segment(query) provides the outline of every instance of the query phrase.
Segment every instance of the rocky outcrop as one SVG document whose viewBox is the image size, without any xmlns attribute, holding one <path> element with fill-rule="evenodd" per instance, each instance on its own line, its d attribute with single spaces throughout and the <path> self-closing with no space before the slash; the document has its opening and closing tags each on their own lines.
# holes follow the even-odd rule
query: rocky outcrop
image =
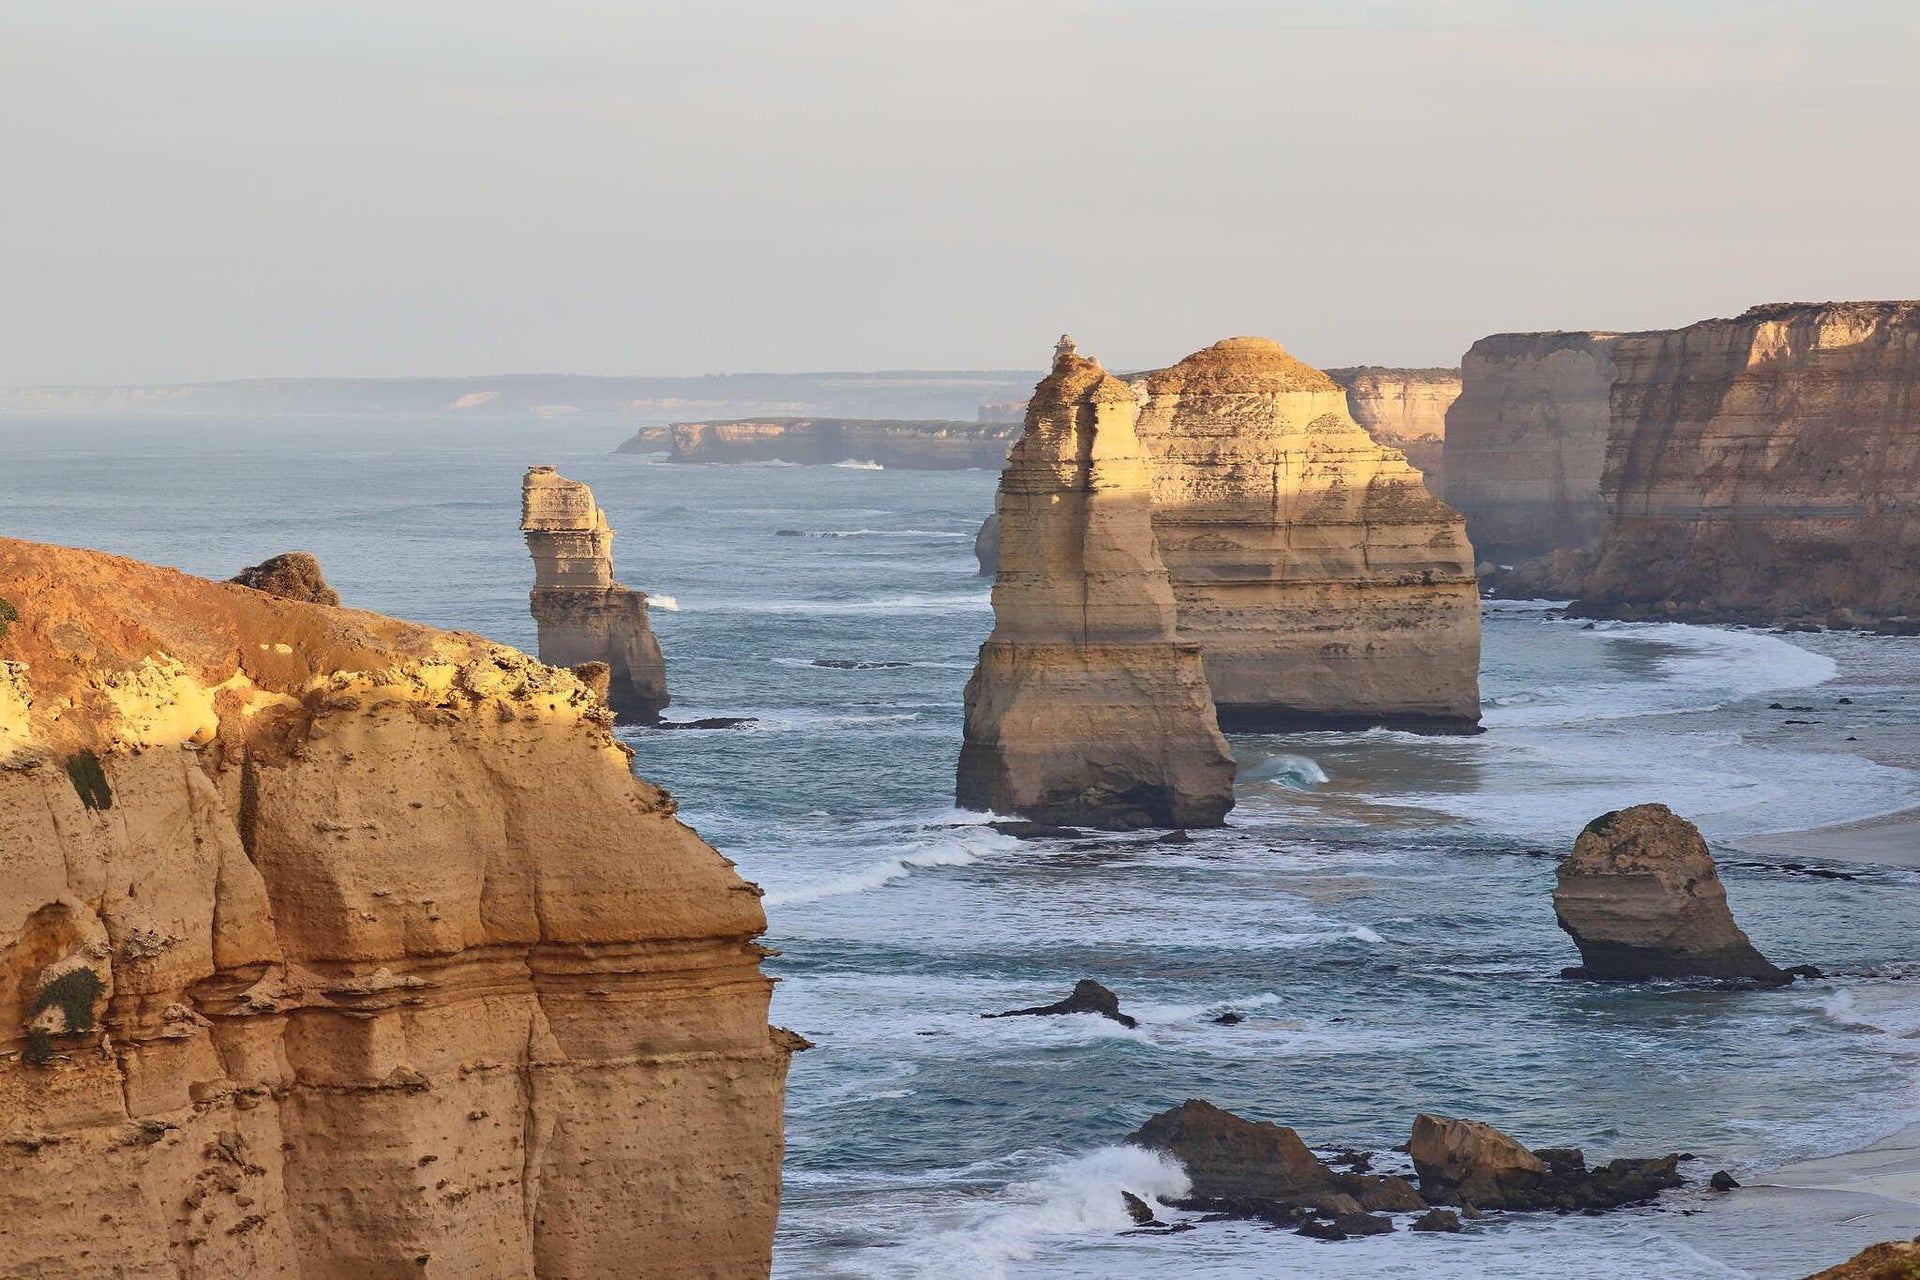
<svg viewBox="0 0 1920 1280">
<path fill-rule="evenodd" d="M 663 655 L 649 625 L 645 594 L 613 581 L 611 547 L 613 533 L 587 485 L 561 478 L 552 466 L 530 467 L 523 482 L 522 528 L 536 568 L 530 606 L 538 629 L 538 652 L 542 661 L 567 667 L 598 663 L 608 667 L 606 701 L 619 715 L 640 724 L 656 724 L 669 701 Z"/>
<path fill-rule="evenodd" d="M 1478 725 L 1479 597 L 1462 518 L 1431 496 L 1401 453 L 1375 443 L 1346 413 L 1346 394 L 1327 375 L 1291 357 L 1275 341 L 1234 337 L 1142 379 L 1139 438 L 1153 462 L 1153 527 L 1175 588 L 1180 639 L 1200 645 L 1222 727 L 1250 731 L 1382 725 L 1443 732 L 1471 731 Z"/>
<path fill-rule="evenodd" d="M 1189 1099 L 1184 1104 L 1153 1116 L 1125 1140 L 1129 1144 L 1163 1152 L 1179 1160 L 1188 1175 L 1194 1196 L 1223 1198 L 1238 1197 L 1290 1200 L 1330 1194 L 1334 1189 L 1332 1172 L 1313 1154 L 1295 1130 L 1269 1122 L 1247 1120 L 1201 1099 Z"/>
<path fill-rule="evenodd" d="M 1584 1153 L 1576 1148 L 1547 1148 L 1531 1151 L 1501 1131 L 1481 1122 L 1422 1114 L 1416 1118 L 1408 1148 L 1424 1198 L 1435 1203 L 1520 1211 L 1595 1212 L 1653 1202 L 1662 1191 L 1685 1184 L 1676 1169 L 1680 1156 L 1616 1159 L 1596 1168 L 1588 1168 Z"/>
<path fill-rule="evenodd" d="M 1003 422 L 778 418 L 762 420 L 676 423 L 671 428 L 670 461 L 686 463 L 736 463 L 780 461 L 802 464 L 826 464 L 861 461 L 896 469 L 1000 469 L 1013 440 L 1020 435 L 1020 424 Z"/>
<path fill-rule="evenodd" d="M 1080 979 L 1066 998 L 1049 1005 L 980 1015 L 990 1019 L 1029 1016 L 1055 1016 L 1086 1013 L 1104 1017 L 1130 1029 L 1138 1026 L 1137 1020 L 1121 1012 L 1118 996 L 1110 989 L 1093 979 Z"/>
<path fill-rule="evenodd" d="M 1461 370 L 1450 368 L 1398 368 L 1363 366 L 1328 369 L 1327 374 L 1346 391 L 1349 414 L 1376 442 L 1402 451 L 1412 465 L 1420 471 L 1430 495 L 1445 500 L 1444 448 L 1446 413 L 1461 391 Z"/>
<path fill-rule="evenodd" d="M 10 1277 L 424 1277 L 765 1276 L 778 1203 L 783 1081 L 793 1038 L 768 1028 L 758 892 L 676 818 L 670 796 L 633 776 L 606 709 L 571 675 L 479 638 L 296 602 L 103 555 L 0 540 L 0 593 L 19 613 L 0 645 L 0 1207 Z"/>
<path fill-rule="evenodd" d="M 1614 356 L 1623 334 L 1594 332 L 1499 333 L 1476 341 L 1463 358 L 1461 392 L 1448 410 L 1444 450 L 1449 503 L 1465 516 L 1471 541 L 1481 559 L 1509 564 L 1559 548 L 1576 549 L 1597 546 L 1606 510 L 1600 492 L 1609 428 L 1609 397 L 1616 373 Z"/>
<path fill-rule="evenodd" d="M 341 602 L 338 594 L 326 581 L 317 558 L 307 552 L 289 552 L 272 557 L 258 565 L 249 566 L 228 581 L 288 600 L 336 607 Z"/>
<path fill-rule="evenodd" d="M 1173 593 L 1152 532 L 1152 480 L 1134 428 L 1139 409 L 1129 388 L 1064 343 L 1052 372 L 1035 390 L 1024 429 L 1001 476 L 997 508 L 1001 518 L 999 571 L 993 590 L 995 624 L 965 690 L 965 728 L 956 789 L 959 806 L 1045 821 L 1111 828 L 1219 825 L 1232 804 L 1233 763 L 1218 728 L 1198 647 L 1176 640 Z"/>
<path fill-rule="evenodd" d="M 1696 977 L 1743 979 L 1779 984 L 1791 977 L 1764 959 L 1734 921 L 1709 848 L 1696 827 L 1661 804 L 1645 804 L 1603 815 L 1589 823 L 1558 868 L 1554 904 L 1557 921 L 1578 945 L 1583 963 L 1568 976 L 1627 981 Z"/>
<path fill-rule="evenodd" d="M 1911 1280 L 1920 1273 L 1920 1237 L 1910 1242 L 1892 1242 L 1873 1245 L 1847 1261 L 1809 1276 L 1805 1280 Z"/>
<path fill-rule="evenodd" d="M 1579 611 L 1614 616 L 1757 622 L 1834 618 L 1836 625 L 1863 625 L 1920 614 L 1920 301 L 1762 305 L 1733 320 L 1710 320 L 1670 332 L 1632 335 L 1617 346 L 1611 436 L 1601 485 L 1610 514 L 1599 561 L 1584 579 Z"/>
</svg>

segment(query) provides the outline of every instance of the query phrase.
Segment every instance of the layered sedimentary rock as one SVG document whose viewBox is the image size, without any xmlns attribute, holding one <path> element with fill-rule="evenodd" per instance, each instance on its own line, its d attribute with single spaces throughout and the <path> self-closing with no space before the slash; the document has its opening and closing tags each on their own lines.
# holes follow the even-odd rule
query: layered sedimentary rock
<svg viewBox="0 0 1920 1280">
<path fill-rule="evenodd" d="M 868 462 L 899 469 L 999 469 L 1021 428 L 1020 423 L 931 420 L 888 420 L 777 418 L 761 420 L 677 423 L 671 427 L 670 461 L 690 463 L 735 463 L 780 461 L 804 464 Z"/>
<path fill-rule="evenodd" d="M 996 511 L 985 519 L 976 534 L 974 546 L 979 576 L 990 577 L 997 575 L 999 562 L 1000 516 Z"/>
<path fill-rule="evenodd" d="M 258 565 L 249 566 L 233 577 L 231 582 L 283 598 L 308 603 L 337 607 L 340 602 L 337 592 L 327 583 L 317 558 L 307 552 L 290 552 L 272 557 Z"/>
<path fill-rule="evenodd" d="M 1610 511 L 1604 546 L 1583 584 L 1581 609 L 1587 612 L 1752 622 L 1828 617 L 1846 626 L 1920 614 L 1920 301 L 1772 305 L 1669 332 L 1632 335 L 1617 346 L 1612 429 L 1601 486 Z"/>
<path fill-rule="evenodd" d="M 1052 372 L 1036 389 L 1024 429 L 1000 478 L 999 568 L 993 591 L 995 625 L 965 691 L 965 731 L 956 787 L 959 805 L 1052 822 L 1110 827 L 1218 825 L 1232 804 L 1233 764 L 1217 724 L 1198 647 L 1176 640 L 1173 593 L 1153 535 L 1149 468 L 1133 428 L 1139 411 L 1130 389 L 1064 343 Z"/>
<path fill-rule="evenodd" d="M 1472 557 L 1460 515 L 1431 496 L 1401 452 L 1375 443 L 1347 414 L 1345 392 L 1325 374 L 1297 360 L 1268 339 L 1234 337 L 1142 379 L 1139 439 L 1153 461 L 1153 526 L 1174 585 L 1180 638 L 1201 645 L 1220 722 L 1229 731 L 1382 725 L 1437 731 L 1471 731 L 1478 723 L 1479 602 Z"/>
<path fill-rule="evenodd" d="M 1599 542 L 1605 510 L 1600 491 L 1609 427 L 1609 397 L 1616 373 L 1614 354 L 1624 335 L 1598 332 L 1503 333 L 1478 340 L 1463 357 L 1461 391 L 1447 412 L 1444 450 L 1449 502 L 1465 516 L 1471 541 L 1482 559 L 1510 563 L 1558 549 L 1590 548 Z"/>
<path fill-rule="evenodd" d="M 10 1277 L 525 1277 L 766 1275 L 778 1198 L 786 1034 L 769 1030 L 758 892 L 676 818 L 670 796 L 633 776 L 606 709 L 571 675 L 479 638 L 290 601 L 102 555 L 0 540 L 0 594 L 16 614 L 0 648 L 0 1241 Z"/>
<path fill-rule="evenodd" d="M 1416 1117 L 1407 1150 L 1413 1162 L 1423 1198 L 1434 1203 L 1523 1211 L 1593 1212 L 1653 1202 L 1665 1190 L 1683 1185 L 1677 1153 L 1647 1158 L 1617 1158 L 1589 1169 L 1584 1152 L 1577 1148 L 1543 1148 L 1531 1151 L 1503 1132 L 1483 1122 L 1424 1114 Z"/>
<path fill-rule="evenodd" d="M 542 661 L 567 667 L 598 663 L 608 667 L 606 699 L 619 715 L 642 724 L 655 724 L 669 700 L 663 654 L 648 622 L 645 594 L 613 581 L 611 547 L 613 533 L 587 485 L 561 478 L 551 466 L 532 466 L 523 481 L 523 530 L 536 568 L 530 606 L 538 628 L 538 652 Z"/>
<path fill-rule="evenodd" d="M 1584 963 L 1569 975 L 1609 980 L 1638 980 L 1693 977 L 1740 978 L 1783 984 L 1789 976 L 1764 959 L 1733 919 L 1712 855 L 1698 829 L 1662 804 L 1645 804 L 1606 814 L 1589 823 L 1558 868 L 1554 904 L 1557 921 L 1578 945 Z"/>
<path fill-rule="evenodd" d="M 1461 370 L 1448 368 L 1398 368 L 1363 366 L 1327 370 L 1328 375 L 1346 390 L 1349 413 L 1377 442 L 1402 451 L 1413 466 L 1420 470 L 1430 495 L 1446 500 L 1444 458 L 1447 411 L 1461 391 Z"/>
</svg>

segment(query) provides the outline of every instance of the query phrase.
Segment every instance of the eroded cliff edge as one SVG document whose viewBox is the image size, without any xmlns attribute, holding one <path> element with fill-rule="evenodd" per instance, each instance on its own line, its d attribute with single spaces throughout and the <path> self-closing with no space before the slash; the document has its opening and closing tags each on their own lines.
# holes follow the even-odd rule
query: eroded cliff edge
<svg viewBox="0 0 1920 1280">
<path fill-rule="evenodd" d="M 1000 469 L 1021 423 L 996 421 L 773 418 L 760 420 L 675 423 L 669 431 L 669 461 L 687 463 L 742 463 L 779 461 L 815 465 L 862 461 L 898 469 Z"/>
<path fill-rule="evenodd" d="M 1610 436 L 1601 486 L 1609 520 L 1599 559 L 1582 583 L 1580 609 L 1590 613 L 1755 622 L 1829 619 L 1834 625 L 1865 625 L 1920 614 L 1920 301 L 1761 305 L 1734 319 L 1707 320 L 1678 330 L 1627 336 L 1617 347 Z"/>
<path fill-rule="evenodd" d="M 1377 366 L 1326 369 L 1327 375 L 1346 390 L 1349 415 L 1379 443 L 1400 450 L 1421 473 L 1430 495 L 1446 500 L 1444 447 L 1447 412 L 1462 390 L 1461 370 L 1449 368 L 1400 368 Z"/>
<path fill-rule="evenodd" d="M 606 709 L 574 676 L 478 638 L 275 597 L 103 555 L 0 539 L 0 595 L 17 615 L 0 641 L 0 1256 L 9 1276 L 372 1277 L 754 1276 L 767 1273 L 778 1200 L 783 1082 L 792 1039 L 768 1027 L 758 891 L 675 817 L 670 796 L 633 776 Z"/>
</svg>

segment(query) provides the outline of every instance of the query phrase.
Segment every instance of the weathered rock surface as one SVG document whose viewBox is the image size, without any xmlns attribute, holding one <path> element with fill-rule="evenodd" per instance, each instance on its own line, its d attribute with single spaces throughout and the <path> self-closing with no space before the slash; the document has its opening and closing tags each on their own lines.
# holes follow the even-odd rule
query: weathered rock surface
<svg viewBox="0 0 1920 1280">
<path fill-rule="evenodd" d="M 997 1013 L 983 1014 L 984 1018 L 1002 1018 L 1024 1016 L 1052 1016 L 1085 1013 L 1106 1017 L 1128 1028 L 1138 1027 L 1137 1020 L 1121 1012 L 1118 996 L 1110 989 L 1093 979 L 1080 979 L 1069 996 L 1052 1004 Z"/>
<path fill-rule="evenodd" d="M 1398 368 L 1365 366 L 1328 369 L 1327 374 L 1346 391 L 1349 414 L 1377 443 L 1401 450 L 1422 475 L 1427 489 L 1434 498 L 1445 500 L 1444 449 L 1446 413 L 1461 391 L 1461 370 L 1449 368 Z"/>
<path fill-rule="evenodd" d="M 1614 355 L 1623 335 L 1597 332 L 1502 333 L 1478 340 L 1463 357 L 1461 391 L 1447 412 L 1444 449 L 1449 503 L 1465 516 L 1471 540 L 1480 558 L 1510 564 L 1560 548 L 1590 548 L 1598 544 L 1606 511 L 1599 489 L 1607 451 L 1610 394 L 1616 373 Z"/>
<path fill-rule="evenodd" d="M 1910 1242 L 1890 1242 L 1873 1245 L 1847 1261 L 1809 1276 L 1806 1280 L 1911 1280 L 1920 1273 L 1920 1237 Z"/>
<path fill-rule="evenodd" d="M 0 593 L 19 613 L 0 646 L 0 1266 L 10 1277 L 424 1277 L 765 1276 L 779 1197 L 783 1076 L 795 1038 L 768 1028 L 758 892 L 676 818 L 670 796 L 633 776 L 606 709 L 572 675 L 476 637 L 285 600 L 103 555 L 0 540 Z"/>
<path fill-rule="evenodd" d="M 1841 613 L 1855 626 L 1920 613 L 1920 301 L 1769 305 L 1669 332 L 1631 335 L 1615 351 L 1612 429 L 1601 486 L 1610 513 L 1599 561 L 1586 576 L 1579 608 L 1584 613 L 1751 622 L 1785 621 Z"/>
<path fill-rule="evenodd" d="M 689 463 L 735 463 L 779 461 L 807 464 L 865 461 L 896 469 L 999 469 L 1022 428 L 1018 422 L 995 422 L 786 418 L 757 420 L 676 423 L 671 427 L 670 461 Z"/>
<path fill-rule="evenodd" d="M 1471 731 L 1478 725 L 1480 610 L 1473 558 L 1460 516 L 1430 495 L 1402 454 L 1377 444 L 1346 414 L 1346 393 L 1330 378 L 1263 338 L 1232 338 L 1140 380 L 1139 438 L 1153 462 L 1153 526 L 1178 599 L 1179 637 L 1204 649 L 1207 676 L 1223 727 L 1251 731 L 1382 725 L 1445 732 Z"/>
<path fill-rule="evenodd" d="M 1608 980 L 1708 977 L 1786 983 L 1791 978 L 1760 955 L 1734 920 L 1708 846 L 1696 827 L 1661 804 L 1645 804 L 1603 815 L 1587 825 L 1558 869 L 1554 903 L 1557 921 L 1579 947 L 1583 964 L 1568 975 Z"/>
<path fill-rule="evenodd" d="M 228 581 L 285 599 L 327 606 L 339 606 L 339 595 L 326 581 L 317 558 L 307 552 L 289 552 L 272 557 L 258 565 L 247 567 Z"/>
<path fill-rule="evenodd" d="M 1509 1136 L 1481 1122 L 1422 1114 L 1416 1118 L 1409 1148 L 1424 1199 L 1437 1203 L 1463 1205 L 1476 1209 L 1598 1211 L 1651 1202 L 1663 1191 L 1684 1184 L 1677 1171 L 1678 1155 L 1644 1159 L 1622 1158 L 1589 1170 L 1583 1152 L 1571 1147 L 1530 1151 Z"/>
<path fill-rule="evenodd" d="M 991 577 L 997 575 L 999 563 L 1000 518 L 998 511 L 986 517 L 976 535 L 974 548 L 980 576 Z"/>
<path fill-rule="evenodd" d="M 1334 1174 L 1316 1158 L 1295 1130 L 1269 1122 L 1248 1120 L 1202 1100 L 1192 1099 L 1152 1117 L 1125 1140 L 1129 1144 L 1166 1153 L 1180 1161 L 1190 1178 L 1192 1196 L 1204 1198 L 1245 1198 L 1288 1201 L 1308 1200 L 1335 1194 Z"/>
<path fill-rule="evenodd" d="M 1110 828 L 1217 826 L 1232 804 L 1233 762 L 1219 731 L 1198 646 L 1176 640 L 1173 593 L 1153 533 L 1151 476 L 1133 427 L 1140 411 L 1129 388 L 1064 343 L 1053 370 L 1036 388 L 1025 427 L 1001 476 L 997 508 L 1001 517 L 999 570 L 993 590 L 995 625 L 965 690 L 965 728 L 956 789 L 958 805 L 1053 823 Z"/>
<path fill-rule="evenodd" d="M 608 704 L 624 718 L 643 724 L 656 724 L 669 700 L 663 654 L 650 628 L 644 593 L 613 582 L 611 547 L 613 533 L 587 485 L 561 478 L 551 466 L 530 467 L 523 482 L 523 529 L 536 569 L 530 604 L 538 629 L 538 649 L 541 660 L 561 667 L 603 662 L 608 668 Z"/>
</svg>

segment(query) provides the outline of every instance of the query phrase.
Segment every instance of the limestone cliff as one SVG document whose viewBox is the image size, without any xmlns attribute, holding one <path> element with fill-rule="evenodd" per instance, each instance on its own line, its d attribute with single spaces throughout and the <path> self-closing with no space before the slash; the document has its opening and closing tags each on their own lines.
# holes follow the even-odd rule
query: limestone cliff
<svg viewBox="0 0 1920 1280">
<path fill-rule="evenodd" d="M 1421 473 L 1431 496 L 1445 500 L 1444 447 L 1446 413 L 1461 391 L 1460 370 L 1447 368 L 1398 368 L 1365 366 L 1327 370 L 1328 375 L 1346 391 L 1349 415 L 1379 443 L 1401 450 Z"/>
<path fill-rule="evenodd" d="M 677 423 L 672 427 L 670 461 L 688 463 L 735 463 L 779 461 L 807 464 L 865 461 L 896 469 L 999 469 L 1021 428 L 1018 423 L 957 421 L 777 418 L 765 420 Z"/>
<path fill-rule="evenodd" d="M 537 572 L 531 595 L 531 610 L 538 627 L 538 654 L 544 662 L 568 667 L 597 662 L 608 667 L 607 702 L 623 717 L 642 724 L 655 724 L 669 700 L 663 654 L 649 626 L 645 595 L 613 581 L 611 547 L 613 533 L 587 485 L 564 479 L 550 466 L 531 467 L 523 482 L 523 529 Z"/>
<path fill-rule="evenodd" d="M 1198 647 L 1176 641 L 1173 592 L 1153 538 L 1149 468 L 1133 428 L 1139 409 L 1129 388 L 1063 342 L 1054 370 L 1036 389 L 1023 431 L 1000 478 L 998 572 L 993 590 L 995 625 L 965 691 L 965 730 L 956 789 L 960 806 L 1048 821 L 1111 827 L 1218 825 L 1232 804 L 1233 763 L 1219 731 Z"/>
<path fill-rule="evenodd" d="M 1609 427 L 1609 397 L 1615 376 L 1614 353 L 1623 335 L 1597 332 L 1502 333 L 1477 340 L 1463 358 L 1461 392 L 1447 412 L 1444 450 L 1449 502 L 1465 516 L 1470 538 L 1481 559 L 1509 563 L 1558 549 L 1585 549 L 1597 544 L 1605 510 L 1599 491 Z"/>
<path fill-rule="evenodd" d="M 778 1199 L 787 1033 L 769 1031 L 758 892 L 676 818 L 669 795 L 632 775 L 605 708 L 572 675 L 473 636 L 295 602 L 103 555 L 0 540 L 0 595 L 17 615 L 0 639 L 0 1266 L 9 1277 L 293 1278 L 747 1276 L 767 1274 Z"/>
<path fill-rule="evenodd" d="M 1619 343 L 1610 440 L 1601 487 L 1608 505 L 1608 523 L 1599 561 L 1585 578 L 1581 606 L 1584 612 L 1756 622 L 1829 617 L 1846 625 L 1920 614 L 1920 301 L 1762 305 L 1734 319 L 1708 320 L 1671 332 L 1634 335 Z"/>
<path fill-rule="evenodd" d="M 1153 527 L 1174 585 L 1180 638 L 1200 645 L 1221 725 L 1231 731 L 1381 725 L 1447 732 L 1472 731 L 1478 723 L 1479 599 L 1461 517 L 1431 496 L 1401 452 L 1377 444 L 1348 416 L 1343 389 L 1266 338 L 1225 339 L 1136 384 L 1144 403 L 1137 433 L 1153 464 Z"/>
</svg>

